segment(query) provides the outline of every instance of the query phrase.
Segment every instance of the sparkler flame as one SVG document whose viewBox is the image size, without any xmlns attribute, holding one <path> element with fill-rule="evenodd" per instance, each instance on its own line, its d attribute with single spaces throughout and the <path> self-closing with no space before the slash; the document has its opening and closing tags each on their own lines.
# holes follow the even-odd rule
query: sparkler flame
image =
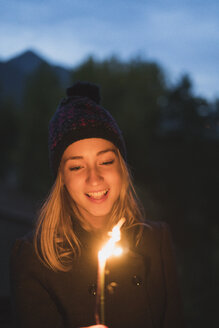
<svg viewBox="0 0 219 328">
<path fill-rule="evenodd" d="M 118 223 L 114 226 L 111 232 L 108 232 L 108 235 L 111 236 L 111 237 L 105 245 L 98 253 L 98 258 L 101 264 L 103 265 L 109 257 L 113 255 L 117 256 L 121 255 L 123 251 L 122 248 L 118 247 L 116 247 L 116 243 L 121 239 L 121 235 L 120 230 L 121 226 L 124 224 L 125 220 L 125 218 L 121 218 Z"/>
<path fill-rule="evenodd" d="M 96 306 L 95 315 L 96 323 L 99 324 L 104 324 L 105 322 L 104 306 L 105 298 L 104 292 L 105 286 L 104 288 L 105 282 L 105 268 L 106 262 L 109 257 L 113 255 L 117 256 L 121 255 L 123 251 L 121 247 L 116 247 L 116 243 L 121 239 L 120 229 L 124 223 L 125 222 L 125 218 L 121 218 L 118 223 L 114 226 L 111 232 L 108 232 L 108 235 L 111 237 L 105 245 L 98 253 L 98 268 L 97 291 Z"/>
</svg>

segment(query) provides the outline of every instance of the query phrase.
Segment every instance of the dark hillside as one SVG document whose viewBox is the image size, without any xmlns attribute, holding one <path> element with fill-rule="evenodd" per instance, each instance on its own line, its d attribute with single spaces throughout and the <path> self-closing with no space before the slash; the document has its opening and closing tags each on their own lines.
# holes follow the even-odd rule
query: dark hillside
<svg viewBox="0 0 219 328">
<path fill-rule="evenodd" d="M 14 102 L 18 105 L 20 105 L 23 99 L 27 78 L 37 70 L 42 64 L 46 64 L 50 66 L 57 76 L 63 88 L 67 87 L 69 83 L 70 79 L 70 73 L 67 69 L 57 66 L 52 65 L 32 51 L 27 51 L 5 62 L 0 62 L 0 101 L 10 100 L 8 101 Z"/>
</svg>

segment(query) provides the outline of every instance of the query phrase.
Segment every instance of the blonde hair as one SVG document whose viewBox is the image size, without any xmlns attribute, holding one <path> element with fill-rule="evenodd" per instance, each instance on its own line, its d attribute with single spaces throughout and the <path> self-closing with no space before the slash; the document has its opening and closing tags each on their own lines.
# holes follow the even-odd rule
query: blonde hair
<svg viewBox="0 0 219 328">
<path fill-rule="evenodd" d="M 71 269 L 72 258 L 76 256 L 80 255 L 80 241 L 74 231 L 74 219 L 78 219 L 85 228 L 89 229 L 87 223 L 80 214 L 75 203 L 71 198 L 62 180 L 60 167 L 57 176 L 57 177 L 48 197 L 41 209 L 35 228 L 34 245 L 37 255 L 44 264 L 55 271 L 67 271 Z M 126 218 L 125 228 L 129 228 L 135 225 L 139 225 L 136 241 L 137 244 L 141 237 L 143 227 L 144 213 L 137 196 L 134 188 L 129 170 L 118 149 L 117 152 L 121 169 L 123 182 L 119 198 L 115 203 L 110 214 L 107 228 L 110 229 L 122 217 Z"/>
</svg>

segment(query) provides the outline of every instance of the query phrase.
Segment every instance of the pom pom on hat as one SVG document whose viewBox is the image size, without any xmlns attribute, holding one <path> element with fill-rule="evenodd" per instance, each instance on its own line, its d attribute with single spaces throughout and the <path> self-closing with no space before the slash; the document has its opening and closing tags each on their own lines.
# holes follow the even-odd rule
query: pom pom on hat
<svg viewBox="0 0 219 328">
<path fill-rule="evenodd" d="M 126 160 L 126 148 L 122 134 L 115 120 L 107 110 L 98 104 L 100 97 L 99 88 L 97 85 L 85 82 L 78 82 L 71 87 L 67 89 L 67 98 L 64 98 L 59 105 L 49 124 L 49 150 L 50 164 L 54 178 L 56 177 L 63 153 L 70 144 L 79 140 L 90 138 L 100 138 L 105 139 L 113 143 L 119 150 L 124 159 Z"/>
<path fill-rule="evenodd" d="M 92 100 L 98 104 L 100 104 L 101 97 L 100 96 L 100 90 L 98 85 L 89 83 L 87 82 L 78 82 L 71 87 L 67 88 L 66 92 L 67 96 L 81 96 L 90 98 Z"/>
</svg>

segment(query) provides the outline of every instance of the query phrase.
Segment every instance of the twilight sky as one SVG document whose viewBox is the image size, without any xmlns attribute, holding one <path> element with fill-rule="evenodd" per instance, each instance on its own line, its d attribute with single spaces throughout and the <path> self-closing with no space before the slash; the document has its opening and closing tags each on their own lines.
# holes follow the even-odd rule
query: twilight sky
<svg viewBox="0 0 219 328">
<path fill-rule="evenodd" d="M 195 94 L 205 96 L 210 100 L 219 96 L 219 0 L 213 0 L 0 0 L 0 60 L 6 60 L 28 49 L 34 50 L 51 62 L 68 67 L 73 67 L 84 60 L 87 56 L 92 55 L 99 59 L 107 58 L 114 54 L 125 60 L 139 55 L 146 60 L 156 60 L 167 72 L 171 81 L 176 82 L 183 73 L 188 73 L 193 80 Z"/>
</svg>

